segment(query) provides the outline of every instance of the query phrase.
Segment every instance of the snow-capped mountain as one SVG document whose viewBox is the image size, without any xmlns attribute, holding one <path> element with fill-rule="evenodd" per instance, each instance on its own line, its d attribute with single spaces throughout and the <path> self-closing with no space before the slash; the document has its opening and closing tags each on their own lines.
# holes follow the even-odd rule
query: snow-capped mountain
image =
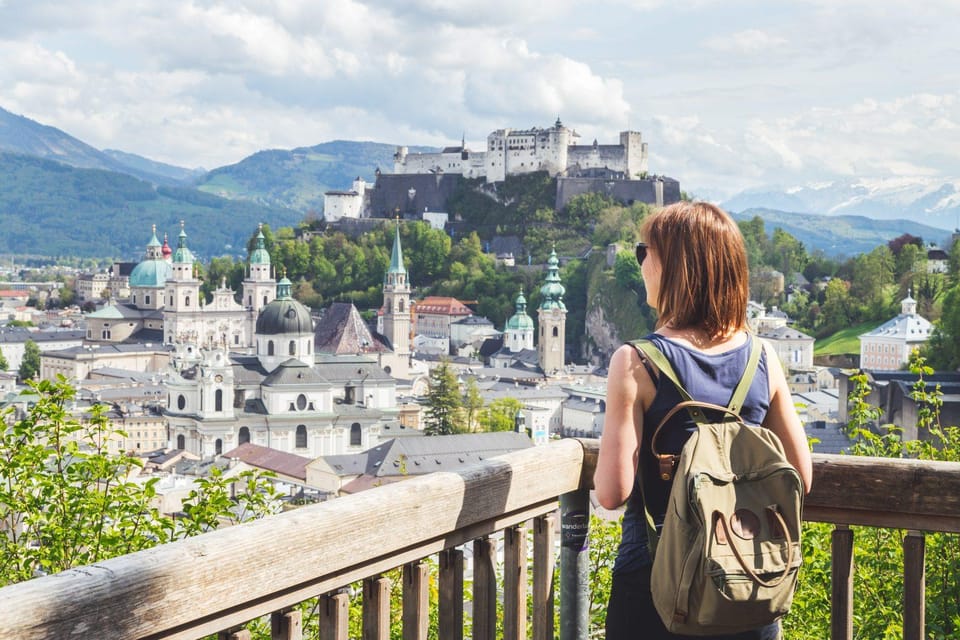
<svg viewBox="0 0 960 640">
<path fill-rule="evenodd" d="M 923 178 L 889 178 L 874 180 L 838 181 L 787 188 L 769 187 L 744 191 L 724 201 L 722 205 L 730 211 L 741 211 L 753 208 L 766 208 L 805 213 L 828 215 L 859 215 L 881 220 L 908 219 L 939 228 L 951 230 L 960 226 L 960 180 L 950 180 Z"/>
</svg>

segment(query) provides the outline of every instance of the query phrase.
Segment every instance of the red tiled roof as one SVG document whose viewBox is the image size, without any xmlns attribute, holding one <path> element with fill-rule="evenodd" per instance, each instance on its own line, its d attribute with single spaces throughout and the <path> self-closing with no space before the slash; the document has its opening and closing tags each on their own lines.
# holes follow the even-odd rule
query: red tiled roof
<svg viewBox="0 0 960 640">
<path fill-rule="evenodd" d="M 247 442 L 223 454 L 224 458 L 235 458 L 249 465 L 274 472 L 286 476 L 302 480 L 306 480 L 306 465 L 310 463 L 311 459 Z"/>
<path fill-rule="evenodd" d="M 430 296 L 416 303 L 416 313 L 436 314 L 440 315 L 461 316 L 472 315 L 472 310 L 455 298 L 451 297 L 435 296 Z"/>
</svg>

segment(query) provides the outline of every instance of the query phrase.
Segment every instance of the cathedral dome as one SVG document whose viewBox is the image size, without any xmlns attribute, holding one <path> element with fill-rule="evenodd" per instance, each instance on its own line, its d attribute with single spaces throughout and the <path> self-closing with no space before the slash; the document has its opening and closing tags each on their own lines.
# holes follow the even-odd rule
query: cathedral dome
<svg viewBox="0 0 960 640">
<path fill-rule="evenodd" d="M 308 308 L 290 296 L 291 283 L 285 276 L 277 285 L 278 294 L 276 299 L 265 306 L 258 317 L 256 325 L 256 333 L 262 335 L 295 334 L 313 334 L 312 319 Z"/>
<path fill-rule="evenodd" d="M 505 329 L 509 331 L 521 331 L 534 330 L 534 324 L 532 319 L 526 312 L 526 299 L 521 290 L 515 302 L 515 307 L 516 313 L 506 321 Z"/>
<path fill-rule="evenodd" d="M 132 271 L 129 277 L 129 287 L 140 287 L 161 288 L 165 286 L 166 281 L 172 277 L 172 268 L 170 264 L 162 259 L 151 259 L 139 263 Z"/>
</svg>

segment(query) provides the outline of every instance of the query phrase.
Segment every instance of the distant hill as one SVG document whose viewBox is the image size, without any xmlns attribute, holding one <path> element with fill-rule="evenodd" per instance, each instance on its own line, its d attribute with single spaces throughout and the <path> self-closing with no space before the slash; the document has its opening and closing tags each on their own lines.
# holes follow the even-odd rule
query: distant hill
<svg viewBox="0 0 960 640">
<path fill-rule="evenodd" d="M 879 220 L 855 215 L 836 215 L 828 216 L 805 213 L 794 213 L 765 208 L 752 208 L 731 213 L 736 220 L 750 220 L 757 216 L 763 219 L 768 235 L 778 226 L 800 240 L 809 252 L 820 249 L 829 257 L 848 257 L 867 252 L 905 233 L 921 237 L 927 243 L 933 242 L 945 247 L 950 237 L 950 231 L 902 219 Z"/>
<path fill-rule="evenodd" d="M 323 208 L 323 193 L 329 190 L 344 190 L 350 188 L 355 178 L 359 176 L 372 185 L 377 167 L 386 173 L 392 172 L 396 145 L 382 143 L 337 140 L 308 147 L 302 147 L 289 150 L 267 150 L 256 153 L 235 164 L 212 170 L 197 183 L 201 190 L 231 199 L 243 199 L 305 212 L 310 211 L 320 212 Z M 411 152 L 436 151 L 429 147 L 410 147 Z"/>
<path fill-rule="evenodd" d="M 186 184 L 197 176 L 189 170 L 173 167 L 121 152 L 102 152 L 55 127 L 44 125 L 25 117 L 17 115 L 0 108 L 0 151 L 33 156 L 63 163 L 78 168 L 100 169 L 128 174 L 157 184 L 176 185 Z"/>
<path fill-rule="evenodd" d="M 0 151 L 0 253 L 110 257 L 138 260 L 150 235 L 151 224 L 157 224 L 159 234 L 168 233 L 173 246 L 179 231 L 179 219 L 185 219 L 189 247 L 203 259 L 225 254 L 246 255 L 246 242 L 259 222 L 268 222 L 272 227 L 295 226 L 304 216 L 293 210 L 241 201 L 232 201 L 188 187 L 158 186 L 125 174 L 97 169 L 78 169 L 55 161 Z"/>
</svg>

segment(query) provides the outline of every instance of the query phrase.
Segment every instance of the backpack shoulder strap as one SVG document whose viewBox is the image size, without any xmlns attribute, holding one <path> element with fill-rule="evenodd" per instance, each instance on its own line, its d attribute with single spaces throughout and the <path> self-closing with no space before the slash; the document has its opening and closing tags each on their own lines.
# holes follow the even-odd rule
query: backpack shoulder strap
<svg viewBox="0 0 960 640">
<path fill-rule="evenodd" d="M 642 355 L 654 363 L 660 371 L 662 375 L 664 375 L 674 384 L 684 401 L 690 401 L 692 398 L 680 383 L 677 375 L 667 357 L 654 345 L 652 341 L 645 339 L 638 339 L 628 343 Z"/>
<path fill-rule="evenodd" d="M 762 344 L 759 338 L 751 333 L 747 334 L 751 342 L 751 351 L 743 374 L 735 389 L 727 408 L 739 415 L 740 410 L 742 407 L 757 372 L 762 350 Z"/>
</svg>

